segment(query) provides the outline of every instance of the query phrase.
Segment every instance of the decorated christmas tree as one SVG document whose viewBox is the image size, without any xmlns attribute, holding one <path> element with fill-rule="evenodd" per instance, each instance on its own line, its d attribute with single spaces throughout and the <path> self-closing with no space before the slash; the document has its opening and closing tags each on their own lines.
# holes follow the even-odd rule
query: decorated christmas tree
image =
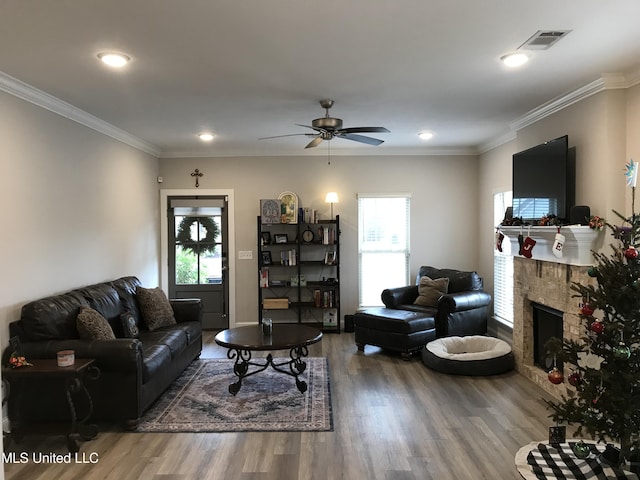
<svg viewBox="0 0 640 480">
<path fill-rule="evenodd" d="M 630 453 L 640 448 L 640 255 L 640 215 L 636 215 L 634 202 L 637 164 L 632 161 L 626 167 L 627 184 L 632 190 L 632 214 L 628 218 L 614 211 L 617 221 L 613 224 L 596 217 L 592 219 L 592 228 L 600 226 L 608 228 L 613 238 L 610 255 L 594 252 L 594 264 L 587 272 L 593 280 L 585 285 L 576 282 L 571 288 L 583 302 L 579 312 L 584 333 L 579 341 L 552 338 L 547 345 L 548 351 L 571 369 L 566 381 L 572 386 L 560 402 L 548 401 L 554 422 L 577 426 L 575 435 L 579 437 L 587 435 L 599 441 L 619 443 L 621 456 L 628 460 Z"/>
</svg>

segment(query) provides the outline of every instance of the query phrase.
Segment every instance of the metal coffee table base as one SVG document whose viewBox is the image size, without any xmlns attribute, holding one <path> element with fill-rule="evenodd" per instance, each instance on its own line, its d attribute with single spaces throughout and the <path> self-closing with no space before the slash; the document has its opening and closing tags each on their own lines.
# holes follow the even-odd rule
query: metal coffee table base
<svg viewBox="0 0 640 480">
<path fill-rule="evenodd" d="M 286 361 L 275 363 L 272 355 L 270 352 L 265 359 L 265 363 L 258 363 L 252 360 L 252 354 L 250 350 L 242 349 L 229 349 L 226 356 L 230 359 L 235 359 L 234 369 L 234 374 L 238 377 L 237 381 L 229 385 L 228 389 L 231 394 L 235 396 L 241 388 L 243 379 L 250 376 L 265 370 L 270 366 L 277 371 L 295 378 L 297 388 L 301 393 L 305 393 L 308 387 L 306 382 L 298 378 L 306 369 L 307 363 L 301 359 L 308 356 L 308 350 L 306 346 L 292 348 L 289 355 L 290 359 Z M 258 367 L 250 371 L 250 366 Z"/>
</svg>

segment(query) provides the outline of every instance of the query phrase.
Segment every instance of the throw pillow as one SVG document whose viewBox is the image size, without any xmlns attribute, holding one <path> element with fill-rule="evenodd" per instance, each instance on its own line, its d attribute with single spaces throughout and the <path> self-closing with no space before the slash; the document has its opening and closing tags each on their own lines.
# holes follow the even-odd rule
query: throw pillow
<svg viewBox="0 0 640 480">
<path fill-rule="evenodd" d="M 112 329 L 105 317 L 97 311 L 88 307 L 80 307 L 80 310 L 76 318 L 76 325 L 80 338 L 91 340 L 111 340 L 116 338 Z"/>
<path fill-rule="evenodd" d="M 418 287 L 419 294 L 414 303 L 416 305 L 432 307 L 437 307 L 437 303 L 440 297 L 448 293 L 449 278 L 444 278 L 432 279 L 424 275 L 420 280 Z"/>
<path fill-rule="evenodd" d="M 125 338 L 139 338 L 139 331 L 134 315 L 128 311 L 121 314 L 120 317 L 122 326 L 123 334 Z"/>
<path fill-rule="evenodd" d="M 176 322 L 171 304 L 162 289 L 158 287 L 149 289 L 147 288 L 138 287 L 136 291 L 136 296 L 143 320 L 150 331 L 166 326 L 175 325 Z"/>
</svg>

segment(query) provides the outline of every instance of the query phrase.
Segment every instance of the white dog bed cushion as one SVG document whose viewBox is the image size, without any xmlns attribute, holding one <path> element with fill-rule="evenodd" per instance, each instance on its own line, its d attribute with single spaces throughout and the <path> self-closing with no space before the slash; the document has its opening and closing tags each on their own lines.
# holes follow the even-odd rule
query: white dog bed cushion
<svg viewBox="0 0 640 480">
<path fill-rule="evenodd" d="M 440 338 L 428 343 L 422 353 L 422 361 L 427 367 L 443 373 L 461 375 L 493 375 L 510 371 L 514 365 L 514 358 L 509 344 L 497 338 L 485 336 L 469 336 L 461 337 L 454 336 Z"/>
</svg>

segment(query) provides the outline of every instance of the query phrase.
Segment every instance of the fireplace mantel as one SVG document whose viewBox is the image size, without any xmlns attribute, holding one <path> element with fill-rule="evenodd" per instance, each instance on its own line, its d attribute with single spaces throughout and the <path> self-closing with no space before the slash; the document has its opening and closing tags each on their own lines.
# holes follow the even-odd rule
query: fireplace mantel
<svg viewBox="0 0 640 480">
<path fill-rule="evenodd" d="M 532 250 L 532 259 L 581 266 L 589 266 L 594 264 L 592 252 L 594 248 L 594 243 L 600 232 L 594 230 L 587 226 L 560 226 L 560 233 L 566 237 L 562 252 L 562 257 L 558 258 L 553 254 L 552 249 L 559 228 L 555 226 L 537 226 L 533 227 L 519 226 L 499 227 L 502 232 L 509 241 L 511 246 L 511 255 L 519 256 L 519 248 L 518 235 L 522 234 L 525 239 L 528 235 L 537 242 Z"/>
</svg>

